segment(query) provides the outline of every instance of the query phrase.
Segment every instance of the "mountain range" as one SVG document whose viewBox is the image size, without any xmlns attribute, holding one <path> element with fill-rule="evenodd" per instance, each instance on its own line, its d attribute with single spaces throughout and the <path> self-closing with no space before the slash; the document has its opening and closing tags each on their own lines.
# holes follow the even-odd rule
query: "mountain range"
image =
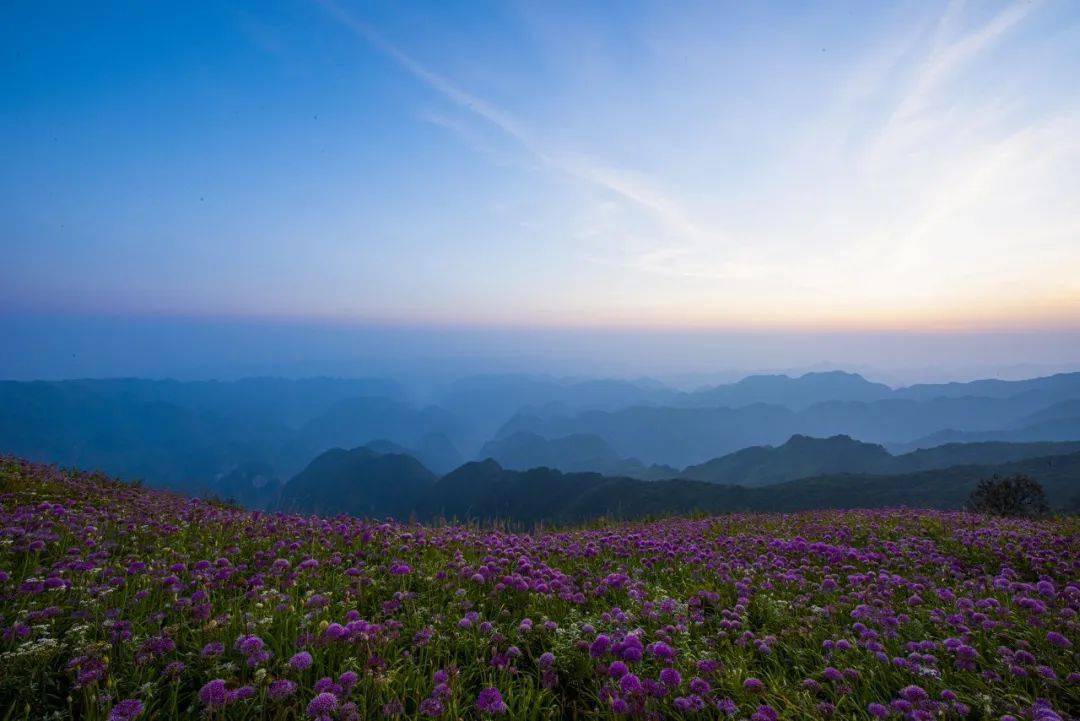
<svg viewBox="0 0 1080 721">
<path fill-rule="evenodd" d="M 505 468 L 523 470 L 540 467 L 547 467 L 569 472 L 590 471 L 613 476 L 624 476 L 647 480 L 656 480 L 677 477 L 680 473 L 677 468 L 658 464 L 648 466 L 633 458 L 623 458 L 601 436 L 593 434 L 575 434 L 563 437 L 547 438 L 530 432 L 519 432 L 487 442 L 477 455 L 479 459 L 491 458 Z"/>
<path fill-rule="evenodd" d="M 317 379 L 295 380 L 270 378 L 223 382 L 185 382 L 130 379 L 47 382 L 0 382 L 0 452 L 45 462 L 96 469 L 127 480 L 140 479 L 151 485 L 201 493 L 257 466 L 259 475 L 284 479 L 292 477 L 321 452 L 339 446 L 351 447 L 376 440 L 396 443 L 440 473 L 459 466 L 463 459 L 455 444 L 466 437 L 462 424 L 448 410 L 409 403 L 396 383 L 380 379 Z"/>
<path fill-rule="evenodd" d="M 781 483 L 810 476 L 836 474 L 871 474 L 878 475 L 907 474 L 964 465 L 995 465 L 1033 458 L 1080 453 L 1080 441 L 1068 442 L 1006 443 L 1002 442 L 952 443 L 893 456 L 881 445 L 862 442 L 843 435 L 822 439 L 796 435 L 780 446 L 757 446 L 743 449 L 698 465 L 690 466 L 678 473 L 677 477 L 714 483 L 762 486 Z"/>
<path fill-rule="evenodd" d="M 943 396 L 923 400 L 892 398 L 870 401 L 821 401 L 798 409 L 760 402 L 738 407 L 633 406 L 615 410 L 591 410 L 570 414 L 519 413 L 496 432 L 497 441 L 524 432 L 551 439 L 577 435 L 592 435 L 602 437 L 619 456 L 636 458 L 646 465 L 658 464 L 683 467 L 754 445 L 778 445 L 793 435 L 826 436 L 845 434 L 864 441 L 908 449 L 933 446 L 954 440 L 1076 440 L 1080 418 L 1066 415 L 1039 420 L 1038 414 L 1060 404 L 1065 399 L 1048 391 L 1034 390 L 1007 397 Z M 1080 383 L 1066 391 L 1080 397 Z M 1059 412 L 1069 414 L 1071 406 L 1063 405 Z"/>
<path fill-rule="evenodd" d="M 283 488 L 277 508 L 290 511 L 428 520 L 448 519 L 509 522 L 522 525 L 575 523 L 601 517 L 633 519 L 678 514 L 906 506 L 924 508 L 961 508 L 977 482 L 994 475 L 1026 474 L 1041 482 L 1054 509 L 1075 508 L 1080 501 L 1080 451 L 1060 455 L 1033 457 L 990 465 L 967 464 L 905 473 L 822 473 L 786 482 L 757 487 L 683 479 L 651 481 L 589 473 L 567 473 L 544 467 L 521 471 L 506 469 L 492 459 L 470 462 L 439 478 L 412 458 L 401 454 L 380 454 L 366 447 L 348 451 L 337 449 L 323 454 Z"/>
<path fill-rule="evenodd" d="M 576 379 L 509 375 L 468 377 L 424 393 L 387 379 L 303 379 L 257 378 L 228 382 L 119 379 L 0 383 L 0 452 L 41 461 L 101 470 L 115 476 L 192 493 L 222 495 L 265 508 L 284 481 L 297 475 L 327 449 L 369 446 L 374 452 L 410 455 L 437 476 L 446 475 L 470 459 L 494 458 L 503 469 L 523 471 L 538 467 L 651 480 L 679 477 L 750 486 L 792 480 L 814 472 L 907 473 L 920 469 L 914 459 L 896 460 L 920 449 L 936 449 L 935 468 L 955 463 L 993 464 L 1008 460 L 994 444 L 1080 440 L 1080 372 L 1019 381 L 994 380 L 891 388 L 850 373 L 828 372 L 798 376 L 757 375 L 732 383 L 683 392 L 652 380 Z M 802 442 L 799 437 L 831 439 L 829 443 Z M 940 450 L 953 443 L 964 444 L 965 450 Z"/>
</svg>

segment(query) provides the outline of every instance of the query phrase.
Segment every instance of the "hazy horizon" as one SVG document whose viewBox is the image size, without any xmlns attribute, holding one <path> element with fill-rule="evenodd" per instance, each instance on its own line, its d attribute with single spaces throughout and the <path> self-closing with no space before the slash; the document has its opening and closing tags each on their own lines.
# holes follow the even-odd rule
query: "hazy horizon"
<svg viewBox="0 0 1080 721">
<path fill-rule="evenodd" d="M 129 376 L 186 380 L 231 379 L 250 376 L 385 376 L 425 385 L 476 374 L 513 373 L 570 377 L 651 378 L 681 388 L 733 381 L 753 373 L 801 373 L 820 370 L 846 370 L 894 386 L 925 382 L 966 381 L 990 377 L 1018 379 L 1080 370 L 1080 333 L 806 333 L 608 329 L 546 329 L 452 326 L 395 326 L 355 323 L 154 316 L 44 315 L 0 315 L 0 333 L 7 341 L 0 355 L 0 380 L 37 380 Z"/>
</svg>

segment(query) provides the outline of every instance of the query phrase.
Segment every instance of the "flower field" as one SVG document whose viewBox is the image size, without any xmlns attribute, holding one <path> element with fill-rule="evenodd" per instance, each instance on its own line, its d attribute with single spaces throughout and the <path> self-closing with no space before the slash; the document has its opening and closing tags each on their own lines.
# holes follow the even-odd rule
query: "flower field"
<svg viewBox="0 0 1080 721">
<path fill-rule="evenodd" d="M 115 483 L 105 478 L 0 458 L 0 719 L 154 719 L 606 718 L 865 719 L 1068 719 L 1080 711 L 1080 522 L 1075 518 L 1036 522 L 982 518 L 965 514 L 901 510 L 722 516 L 525 533 L 461 525 L 427 526 L 258 513 Z"/>
</svg>

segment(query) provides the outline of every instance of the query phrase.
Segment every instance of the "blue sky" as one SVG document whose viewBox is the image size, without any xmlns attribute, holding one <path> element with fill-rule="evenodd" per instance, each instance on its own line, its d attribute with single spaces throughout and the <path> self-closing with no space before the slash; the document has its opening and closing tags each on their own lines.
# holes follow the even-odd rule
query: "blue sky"
<svg viewBox="0 0 1080 721">
<path fill-rule="evenodd" d="M 252 318 L 429 326 L 838 331 L 1076 331 L 1080 320 L 1080 5 L 1074 2 L 732 3 L 371 3 L 299 0 L 279 3 L 15 3 L 1 11 L 0 215 L 3 219 L 0 306 L 19 314 Z"/>
</svg>

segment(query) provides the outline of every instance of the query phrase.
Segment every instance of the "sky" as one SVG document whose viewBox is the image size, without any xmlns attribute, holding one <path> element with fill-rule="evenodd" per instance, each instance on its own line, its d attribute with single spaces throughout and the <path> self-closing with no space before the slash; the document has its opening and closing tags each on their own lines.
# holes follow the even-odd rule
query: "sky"
<svg viewBox="0 0 1080 721">
<path fill-rule="evenodd" d="M 1070 0 L 1007 2 L 385 2 L 291 0 L 259 3 L 7 3 L 0 15 L 0 332 L 20 342 L 0 351 L 0 377 L 235 372 L 287 357 L 310 369 L 344 367 L 358 358 L 493 357 L 499 367 L 595 367 L 635 372 L 808 366 L 815 363 L 952 369 L 1080 366 L 1080 4 Z M 261 341 L 226 353 L 225 330 Z"/>
</svg>

